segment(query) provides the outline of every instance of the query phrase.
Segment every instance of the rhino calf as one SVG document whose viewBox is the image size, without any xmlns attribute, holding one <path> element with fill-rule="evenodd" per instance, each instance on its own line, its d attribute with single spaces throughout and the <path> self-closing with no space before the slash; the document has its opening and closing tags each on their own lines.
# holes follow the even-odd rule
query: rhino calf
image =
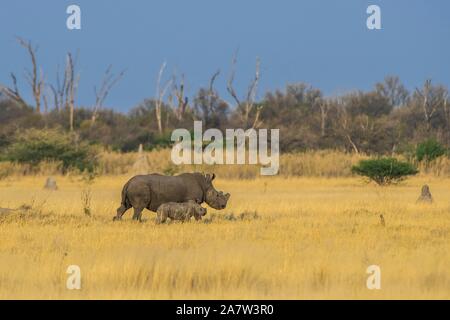
<svg viewBox="0 0 450 320">
<path fill-rule="evenodd" d="M 207 209 L 203 207 L 197 203 L 193 201 L 183 203 L 179 203 L 171 202 L 163 204 L 157 209 L 157 218 L 156 220 L 157 224 L 165 223 L 169 217 L 172 220 L 176 220 L 186 222 L 190 220 L 193 216 L 197 221 L 207 214 Z"/>
</svg>

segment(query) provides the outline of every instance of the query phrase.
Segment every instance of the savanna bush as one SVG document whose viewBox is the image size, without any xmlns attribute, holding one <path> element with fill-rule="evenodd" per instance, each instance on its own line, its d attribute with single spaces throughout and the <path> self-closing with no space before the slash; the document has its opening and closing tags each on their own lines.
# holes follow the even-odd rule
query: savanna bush
<svg viewBox="0 0 450 320">
<path fill-rule="evenodd" d="M 97 164 L 97 149 L 83 141 L 79 141 L 75 135 L 67 133 L 57 129 L 30 129 L 18 134 L 15 138 L 14 141 L 7 149 L 4 159 L 15 163 L 37 166 L 42 163 L 47 162 L 56 162 L 60 163 L 61 170 L 64 173 L 71 169 L 75 169 L 81 172 L 93 172 Z"/>
<path fill-rule="evenodd" d="M 417 145 L 416 150 L 416 155 L 415 153 L 416 159 L 419 163 L 420 162 L 424 161 L 429 163 L 430 162 L 435 160 L 440 157 L 444 156 L 447 152 L 446 148 L 437 141 L 438 140 L 433 139 L 429 139 Z"/>
<path fill-rule="evenodd" d="M 419 172 L 415 166 L 410 163 L 406 162 L 400 161 L 398 159 L 386 157 L 386 158 L 371 159 L 365 160 L 361 160 L 358 165 L 352 166 L 352 172 L 361 176 L 366 177 L 378 184 L 383 186 L 398 182 L 405 179 L 407 176 L 415 175 Z"/>
</svg>

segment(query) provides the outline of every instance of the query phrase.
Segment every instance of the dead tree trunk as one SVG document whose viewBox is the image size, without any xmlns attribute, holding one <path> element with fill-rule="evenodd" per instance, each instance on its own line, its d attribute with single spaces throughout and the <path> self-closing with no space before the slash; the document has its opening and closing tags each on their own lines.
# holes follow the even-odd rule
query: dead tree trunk
<svg viewBox="0 0 450 320">
<path fill-rule="evenodd" d="M 185 78 L 183 73 L 181 76 L 179 87 L 177 83 L 177 77 L 174 73 L 173 80 L 173 86 L 172 91 L 168 98 L 168 101 L 170 106 L 174 112 L 175 116 L 178 121 L 182 121 L 185 113 L 188 108 L 189 100 L 187 96 L 185 96 Z M 175 96 L 177 101 L 175 105 L 173 100 Z M 166 119 L 166 122 L 168 122 L 169 114 Z"/>
<path fill-rule="evenodd" d="M 446 126 L 446 132 L 445 136 L 446 138 L 447 146 L 450 145 L 450 115 L 448 105 L 448 93 L 446 93 L 444 99 L 444 104 L 443 106 L 444 110 L 444 114 Z"/>
<path fill-rule="evenodd" d="M 319 101 L 317 103 L 320 110 L 321 124 L 320 129 L 321 127 L 321 136 L 322 138 L 326 136 L 326 123 L 329 109 L 329 105 L 328 102 L 322 99 L 319 99 Z"/>
<path fill-rule="evenodd" d="M 241 114 L 243 125 L 247 130 L 250 126 L 250 117 L 251 113 L 255 110 L 255 114 L 254 119 L 251 126 L 252 129 L 259 127 L 261 125 L 260 116 L 262 110 L 262 106 L 255 106 L 256 96 L 260 79 L 260 60 L 257 56 L 256 63 L 256 67 L 255 76 L 249 87 L 247 92 L 245 101 L 241 102 L 233 86 L 235 76 L 235 72 L 237 60 L 237 53 L 235 53 L 232 59 L 232 64 L 230 76 L 227 85 L 227 90 L 236 103 L 236 107 L 241 110 Z"/>
<path fill-rule="evenodd" d="M 112 68 L 112 64 L 106 70 L 99 90 L 94 86 L 94 91 L 96 98 L 91 119 L 91 126 L 93 126 L 98 118 L 98 114 L 102 107 L 104 102 L 106 99 L 111 89 L 120 81 L 126 71 L 124 70 L 116 76 L 111 72 Z"/>
<path fill-rule="evenodd" d="M 424 85 L 422 90 L 416 89 L 416 93 L 422 100 L 421 108 L 423 113 L 427 131 L 430 131 L 432 128 L 432 120 L 435 115 L 438 111 L 439 107 L 443 101 L 442 91 L 438 91 L 434 90 L 430 80 L 427 80 Z"/>
<path fill-rule="evenodd" d="M 162 114 L 163 100 L 166 93 L 168 89 L 172 82 L 172 80 L 167 81 L 167 82 L 162 88 L 161 85 L 161 81 L 167 64 L 164 62 L 161 67 L 158 75 L 157 82 L 156 95 L 157 97 L 155 103 L 155 110 L 158 129 L 159 134 L 162 135 L 163 131 L 162 120 Z"/>
<path fill-rule="evenodd" d="M 38 76 L 38 68 L 37 64 L 36 53 L 38 49 L 37 47 L 33 47 L 30 41 L 28 42 L 21 38 L 17 38 L 17 40 L 21 46 L 22 46 L 27 50 L 31 60 L 32 66 L 32 71 L 26 71 L 26 77 L 29 84 L 30 85 L 35 102 L 36 112 L 39 113 L 41 112 L 41 95 L 44 84 L 43 73 L 41 69 Z"/>
<path fill-rule="evenodd" d="M 184 92 L 185 90 L 185 84 L 184 75 L 182 75 L 181 78 L 180 88 L 175 90 L 175 94 L 177 98 L 178 105 L 177 109 L 176 114 L 178 121 L 184 120 L 183 119 L 184 115 L 186 111 L 189 101 L 188 97 L 186 97 Z"/>
<path fill-rule="evenodd" d="M 79 75 L 75 75 L 75 63 L 71 53 L 67 53 L 67 57 L 65 73 L 65 87 L 64 91 L 65 99 L 65 107 L 67 111 L 68 109 L 69 115 L 69 128 L 71 132 L 74 130 L 74 122 L 75 102 L 75 98 L 78 86 L 79 80 Z"/>
<path fill-rule="evenodd" d="M 352 120 L 347 111 L 345 107 L 341 105 L 338 111 L 339 118 L 337 119 L 340 124 L 340 125 L 342 132 L 343 137 L 347 140 L 352 148 L 356 154 L 360 154 L 360 151 L 352 136 L 351 122 Z"/>
</svg>

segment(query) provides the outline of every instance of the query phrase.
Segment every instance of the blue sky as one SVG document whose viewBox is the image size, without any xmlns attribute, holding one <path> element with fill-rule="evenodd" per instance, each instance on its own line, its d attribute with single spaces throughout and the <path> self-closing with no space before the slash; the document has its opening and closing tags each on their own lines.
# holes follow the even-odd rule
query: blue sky
<svg viewBox="0 0 450 320">
<path fill-rule="evenodd" d="M 20 87 L 27 99 L 31 101 L 23 76 L 24 67 L 29 67 L 28 55 L 15 41 L 15 35 L 28 39 L 39 45 L 38 57 L 48 82 L 54 82 L 57 64 L 63 64 L 66 51 L 79 52 L 79 68 L 81 76 L 78 101 L 80 105 L 91 106 L 94 100 L 93 86 L 101 81 L 103 72 L 111 63 L 116 71 L 127 69 L 125 77 L 111 93 L 105 104 L 118 110 L 126 111 L 147 97 L 154 96 L 157 73 L 162 62 L 167 60 L 167 76 L 176 70 L 186 75 L 188 93 L 192 94 L 202 86 L 206 86 L 211 75 L 219 68 L 222 72 L 216 86 L 226 99 L 231 100 L 226 93 L 226 84 L 233 52 L 239 48 L 236 82 L 237 91 L 243 95 L 254 72 L 256 55 L 260 57 L 262 65 L 262 76 L 259 97 L 269 90 L 282 89 L 287 83 L 307 82 L 324 90 L 327 95 L 334 95 L 354 89 L 368 90 L 378 81 L 391 74 L 399 75 L 408 88 L 413 89 L 427 78 L 450 87 L 450 0 L 388 0 L 382 1 L 348 0 L 344 1 L 326 0 L 250 0 L 246 1 L 230 0 L 193 0 L 189 1 L 175 0 L 113 0 L 78 1 L 50 0 L 31 1 L 17 0 L 2 0 L 0 6 L 0 83 L 10 84 L 9 72 L 14 71 L 19 77 Z M 66 7 L 71 4 L 80 5 L 82 12 L 82 30 L 70 31 L 66 28 Z M 382 14 L 382 30 L 370 31 L 366 28 L 366 10 L 369 4 L 379 4 Z"/>
</svg>

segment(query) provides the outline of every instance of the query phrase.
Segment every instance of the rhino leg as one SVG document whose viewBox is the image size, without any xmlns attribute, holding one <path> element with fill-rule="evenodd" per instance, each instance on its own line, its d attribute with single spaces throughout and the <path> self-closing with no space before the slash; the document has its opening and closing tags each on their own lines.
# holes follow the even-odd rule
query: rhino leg
<svg viewBox="0 0 450 320">
<path fill-rule="evenodd" d="M 123 218 L 122 217 L 127 210 L 131 208 L 131 206 L 120 205 L 122 206 L 117 209 L 117 215 L 114 217 L 113 221 L 119 221 Z"/>
<path fill-rule="evenodd" d="M 125 212 L 132 207 L 134 208 L 133 220 L 137 220 L 141 221 L 141 218 L 143 209 L 149 206 L 151 201 L 151 197 L 150 190 L 149 186 L 144 183 L 140 181 L 130 181 L 124 188 L 122 194 L 122 205 L 118 208 L 117 213 L 115 220 L 120 220 Z"/>
<path fill-rule="evenodd" d="M 142 217 L 142 211 L 145 209 L 143 208 L 134 208 L 134 211 L 133 220 L 140 221 L 141 223 L 142 219 L 141 219 Z"/>
<path fill-rule="evenodd" d="M 167 214 L 159 212 L 157 212 L 156 224 L 160 224 L 165 223 L 168 217 L 167 218 Z"/>
</svg>

